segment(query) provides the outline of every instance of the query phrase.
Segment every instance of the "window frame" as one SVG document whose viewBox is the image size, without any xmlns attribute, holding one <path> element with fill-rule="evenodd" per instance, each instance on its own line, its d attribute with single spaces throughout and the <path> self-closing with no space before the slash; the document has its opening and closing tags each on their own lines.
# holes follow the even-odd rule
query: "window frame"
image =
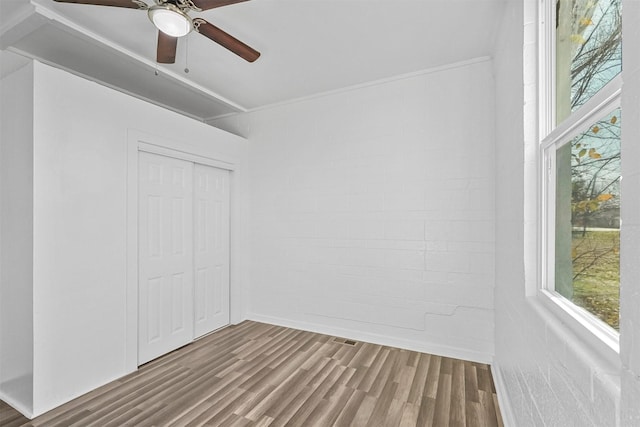
<svg viewBox="0 0 640 427">
<path fill-rule="evenodd" d="M 555 161 L 557 149 L 571 142 L 574 137 L 582 133 L 604 116 L 621 107 L 622 83 L 622 71 L 561 123 L 556 126 L 555 85 L 556 81 L 555 72 L 556 51 L 555 42 L 555 1 L 543 0 L 539 7 L 538 70 L 538 90 L 539 94 L 538 117 L 538 170 L 539 230 L 538 234 L 539 250 L 538 274 L 540 279 L 536 293 L 537 299 L 564 324 L 584 341 L 613 363 L 619 363 L 619 333 L 594 315 L 558 293 L 555 289 L 555 175 L 556 168 Z"/>
</svg>

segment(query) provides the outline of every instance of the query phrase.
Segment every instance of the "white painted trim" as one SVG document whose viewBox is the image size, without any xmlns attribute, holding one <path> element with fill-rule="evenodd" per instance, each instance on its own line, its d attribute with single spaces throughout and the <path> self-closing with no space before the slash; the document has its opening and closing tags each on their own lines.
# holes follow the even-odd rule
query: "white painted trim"
<svg viewBox="0 0 640 427">
<path fill-rule="evenodd" d="M 539 137 L 540 131 L 538 123 L 543 96 L 540 92 L 539 78 L 540 50 L 540 25 L 529 25 L 525 24 L 523 32 L 536 30 L 535 43 L 524 43 L 523 48 L 523 58 L 532 57 L 536 59 L 537 64 L 529 64 L 523 59 L 523 73 L 524 89 L 523 100 L 523 122 L 524 162 L 523 170 L 524 214 L 523 234 L 524 250 L 524 276 L 525 282 L 524 289 L 526 297 L 536 295 L 539 287 L 540 255 L 540 224 L 539 219 L 542 215 L 539 185 L 539 171 L 541 167 L 539 144 Z M 539 23 L 539 17 L 542 12 L 537 2 L 524 2 L 523 9 L 524 23 Z M 528 127 L 525 123 L 535 123 L 535 126 Z M 525 90 L 532 87 L 536 90 Z"/>
<path fill-rule="evenodd" d="M 620 106 L 622 90 L 622 76 L 618 75 L 601 89 L 591 98 L 557 127 L 546 136 L 540 143 L 543 150 L 547 149 L 553 145 L 558 148 L 568 142 L 580 133 L 589 128 L 589 126 L 601 119 L 603 115 Z"/>
<path fill-rule="evenodd" d="M 233 309 L 232 298 L 234 287 L 233 274 L 236 267 L 233 254 L 233 241 L 237 233 L 233 222 L 235 207 L 233 202 L 236 189 L 233 185 L 233 171 L 235 167 L 234 162 L 226 156 L 220 154 L 206 155 L 191 151 L 186 151 L 183 144 L 177 141 L 155 136 L 133 129 L 127 129 L 127 175 L 126 238 L 127 242 L 126 259 L 126 316 L 125 372 L 130 373 L 138 370 L 138 173 L 138 152 L 144 151 L 216 167 L 230 171 L 230 185 L 229 189 L 230 205 L 230 292 L 229 299 L 230 319 L 238 319 Z"/>
<path fill-rule="evenodd" d="M 204 118 L 203 121 L 205 122 L 218 120 L 230 117 L 235 116 L 242 113 L 243 112 L 229 112 L 231 113 L 227 113 L 216 116 L 212 116 L 208 118 Z"/>
<path fill-rule="evenodd" d="M 554 31 L 547 31 L 547 28 L 555 28 L 556 14 L 555 10 L 556 8 L 555 0 L 542 0 L 539 5 L 538 12 L 539 19 L 538 46 L 543 47 L 538 49 L 538 91 L 539 95 L 538 114 L 538 129 L 539 135 L 545 136 L 549 134 L 555 125 L 556 108 L 555 101 L 555 42 Z"/>
<path fill-rule="evenodd" d="M 539 257 L 539 279 L 540 277 L 539 289 L 555 289 L 555 279 L 555 263 L 550 261 L 555 259 L 555 200 L 551 200 L 551 196 L 555 194 L 556 178 L 555 180 L 556 160 L 557 153 L 555 149 L 544 150 L 540 158 L 540 191 L 539 199 L 541 203 L 539 237 L 541 244 L 539 247 L 540 252 Z M 537 289 L 534 295 L 537 295 Z"/>
<path fill-rule="evenodd" d="M 557 128 L 552 131 L 540 144 L 542 152 L 542 164 L 540 169 L 541 193 L 539 197 L 542 204 L 540 221 L 541 225 L 540 238 L 542 242 L 540 249 L 540 281 L 537 298 L 552 316 L 556 317 L 591 348 L 614 366 L 619 365 L 620 340 L 619 334 L 591 314 L 566 299 L 555 291 L 555 250 L 555 221 L 556 153 L 557 149 L 569 143 L 574 137 L 583 132 L 611 111 L 620 107 L 622 76 L 618 76 L 607 85 Z"/>
<path fill-rule="evenodd" d="M 138 142 L 138 151 L 143 151 L 148 153 L 161 155 L 187 161 L 230 171 L 234 170 L 234 164 L 226 161 L 217 160 L 210 158 L 192 154 L 181 150 L 170 149 L 160 145 L 144 142 L 139 139 Z"/>
<path fill-rule="evenodd" d="M 229 226 L 229 257 L 229 320 L 230 324 L 236 324 L 242 321 L 245 308 L 244 299 L 249 300 L 244 295 L 242 283 L 242 271 L 246 270 L 247 266 L 242 264 L 243 257 L 240 250 L 243 230 L 242 223 L 240 216 L 242 203 L 239 196 L 241 193 L 237 175 L 235 170 L 231 170 L 229 174 L 229 207 L 230 211 Z"/>
<path fill-rule="evenodd" d="M 92 386 L 95 387 L 88 390 L 78 390 L 73 393 L 48 401 L 46 406 L 42 406 L 42 405 L 34 410 L 33 418 L 36 418 L 63 405 L 67 404 L 85 395 L 94 391 L 99 388 L 114 382 L 120 380 L 132 372 L 121 374 L 111 375 Z"/>
<path fill-rule="evenodd" d="M 381 345 L 388 346 L 447 357 L 460 359 L 489 364 L 494 359 L 492 354 L 443 345 L 432 343 L 395 338 L 385 335 L 363 332 L 345 328 L 335 327 L 314 323 L 294 320 L 278 317 L 269 316 L 253 313 L 247 313 L 247 320 L 270 324 L 280 326 L 328 335 L 341 337 Z"/>
<path fill-rule="evenodd" d="M 19 402 L 15 400 L 8 395 L 4 393 L 0 389 L 0 399 L 29 419 L 33 419 L 35 415 L 33 412 Z"/>
<path fill-rule="evenodd" d="M 205 87 L 198 84 L 173 71 L 168 68 L 164 67 L 145 57 L 137 54 L 127 49 L 122 46 L 107 39 L 74 22 L 54 11 L 33 0 L 31 0 L 31 4 L 35 7 L 35 12 L 51 20 L 59 23 L 84 35 L 140 63 L 145 65 L 152 70 L 162 70 L 162 73 L 182 83 L 218 100 L 218 101 L 243 112 L 248 110 L 246 108 Z"/>
<path fill-rule="evenodd" d="M 614 373 L 619 372 L 622 367 L 622 363 L 620 354 L 606 344 L 589 329 L 575 319 L 570 319 L 570 313 L 564 308 L 558 306 L 547 297 L 547 301 L 539 295 L 538 297 L 532 297 L 528 298 L 529 305 L 532 309 L 547 325 L 547 327 L 561 331 L 568 345 L 579 345 L 586 349 L 591 350 L 587 353 L 591 360 L 597 360 L 599 366 L 591 366 L 595 369 L 609 373 Z M 584 315 L 590 315 L 585 311 Z"/>
<path fill-rule="evenodd" d="M 138 139 L 136 133 L 127 133 L 127 177 L 126 230 L 126 296 L 125 367 L 125 372 L 130 373 L 138 370 Z"/>
<path fill-rule="evenodd" d="M 491 370 L 497 395 L 500 413 L 502 417 L 504 427 L 517 427 L 516 420 L 506 384 L 500 366 L 494 362 L 491 365 Z"/>
<path fill-rule="evenodd" d="M 138 150 L 170 157 L 211 166 L 231 171 L 235 169 L 234 161 L 230 156 L 219 153 L 215 153 L 207 155 L 198 154 L 192 151 L 185 150 L 183 143 L 173 140 L 153 135 L 134 129 L 128 129 L 128 140 L 135 140 L 138 144 Z"/>
<path fill-rule="evenodd" d="M 584 342 L 600 356 L 611 364 L 616 370 L 620 368 L 620 347 L 618 334 L 593 315 L 580 307 L 574 304 L 556 292 L 547 290 L 541 290 L 538 296 L 538 300 L 551 315 L 556 317 Z"/>
<path fill-rule="evenodd" d="M 483 56 L 467 60 L 407 73 L 366 82 L 340 88 L 317 93 L 257 107 L 247 109 L 243 112 L 254 112 L 307 101 L 357 90 L 364 88 L 381 85 L 397 81 L 418 77 L 424 75 L 445 71 L 485 62 L 489 62 L 493 59 L 488 56 Z M 204 119 L 205 122 L 214 121 L 218 119 L 227 118 L 241 113 L 229 113 L 224 115 L 208 117 Z"/>
</svg>

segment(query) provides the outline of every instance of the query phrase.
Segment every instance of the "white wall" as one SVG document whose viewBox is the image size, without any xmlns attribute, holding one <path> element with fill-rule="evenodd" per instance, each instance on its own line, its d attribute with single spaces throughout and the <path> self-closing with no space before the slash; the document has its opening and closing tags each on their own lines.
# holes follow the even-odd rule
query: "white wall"
<svg viewBox="0 0 640 427">
<path fill-rule="evenodd" d="M 620 402 L 619 369 L 616 364 L 602 358 L 583 340 L 574 334 L 551 313 L 539 305 L 534 295 L 527 298 L 526 288 L 537 288 L 536 267 L 536 175 L 537 125 L 536 59 L 537 55 L 537 1 L 524 0 L 516 2 L 508 2 L 496 49 L 495 61 L 496 79 L 496 171 L 496 224 L 495 359 L 493 367 L 504 416 L 508 426 L 614 426 L 620 423 Z M 623 271 L 629 271 L 630 265 L 637 265 L 637 237 L 632 261 L 624 262 L 627 255 L 623 255 Z M 637 51 L 637 38 L 627 37 L 625 25 L 625 50 L 630 43 Z M 625 109 L 624 132 L 626 136 L 631 121 Z M 640 320 L 637 314 L 631 314 L 623 307 L 622 320 L 629 316 Z M 628 285 L 636 289 L 640 281 L 623 281 L 623 286 Z M 637 408 L 639 393 L 627 406 Z M 627 51 L 625 51 L 625 87 L 627 79 Z M 624 215 L 624 236 L 629 215 Z M 625 142 L 624 164 L 629 158 Z M 624 210 L 629 195 L 625 190 Z M 639 425 L 635 422 L 621 425 Z M 629 11 L 625 3 L 624 14 Z M 637 220 L 639 211 L 633 214 Z"/>
<path fill-rule="evenodd" d="M 248 137 L 251 144 L 251 303 L 249 316 L 254 319 L 453 356 L 489 361 L 493 353 L 494 217 L 494 86 L 490 60 L 480 59 L 468 63 L 258 111 L 213 122 Z"/>
<path fill-rule="evenodd" d="M 32 406 L 33 342 L 33 322 L 32 291 L 33 261 L 31 257 L 33 246 L 33 66 L 30 64 L 3 77 L 0 83 L 0 291 L 0 398 L 26 412 Z"/>
<path fill-rule="evenodd" d="M 246 242 L 241 231 L 245 228 L 247 192 L 246 158 L 248 145 L 243 139 L 64 72 L 35 62 L 34 67 L 33 106 L 33 312 L 33 415 L 37 415 L 129 372 L 133 343 L 127 338 L 138 333 L 128 330 L 135 312 L 127 312 L 127 240 L 127 156 L 128 136 L 131 132 L 147 134 L 171 141 L 184 151 L 215 158 L 221 157 L 234 163 L 234 210 L 232 284 L 236 297 L 241 294 L 244 278 L 239 267 L 245 265 Z M 242 309 L 235 297 L 234 321 L 243 318 Z M 17 194 L 12 186 L 6 194 Z"/>
<path fill-rule="evenodd" d="M 624 220 L 621 235 L 621 283 L 621 357 L 622 361 L 621 384 L 622 391 L 621 404 L 621 424 L 625 426 L 640 426 L 640 257 L 640 146 L 638 142 L 640 138 L 640 2 L 632 0 L 623 0 L 623 28 L 624 84 L 622 104 L 622 150 L 623 155 L 622 168 L 623 180 L 621 186 L 623 196 L 621 216 Z"/>
</svg>

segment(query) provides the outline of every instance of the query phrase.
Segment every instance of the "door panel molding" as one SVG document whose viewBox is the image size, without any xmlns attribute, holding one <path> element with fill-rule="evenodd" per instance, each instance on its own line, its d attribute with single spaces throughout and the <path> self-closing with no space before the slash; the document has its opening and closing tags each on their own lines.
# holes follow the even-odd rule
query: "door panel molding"
<svg viewBox="0 0 640 427">
<path fill-rule="evenodd" d="M 230 172 L 235 170 L 236 166 L 232 158 L 221 154 L 206 152 L 185 142 L 172 140 L 149 134 L 133 129 L 127 129 L 127 160 L 126 245 L 127 258 L 126 273 L 126 329 L 125 333 L 126 341 L 124 359 L 125 371 L 129 373 L 138 370 L 138 309 L 139 305 L 138 296 L 138 178 L 139 174 L 138 161 L 139 152 L 149 152 L 179 159 L 188 160 L 194 163 L 207 165 L 226 170 Z M 229 192 L 233 193 L 233 186 L 230 184 Z"/>
<path fill-rule="evenodd" d="M 228 324 L 229 324 L 229 308 L 221 305 L 221 301 L 229 301 L 229 287 L 230 249 L 229 242 L 230 222 L 229 171 L 205 165 L 194 164 L 194 264 L 196 272 L 195 301 L 196 306 L 195 325 L 195 337 L 200 337 Z"/>
<path fill-rule="evenodd" d="M 138 262 L 139 311 L 138 364 L 143 364 L 192 341 L 194 337 L 193 304 L 193 278 L 194 246 L 193 207 L 194 193 L 193 189 L 194 163 L 157 154 L 140 152 L 138 157 L 139 161 L 139 249 Z"/>
</svg>

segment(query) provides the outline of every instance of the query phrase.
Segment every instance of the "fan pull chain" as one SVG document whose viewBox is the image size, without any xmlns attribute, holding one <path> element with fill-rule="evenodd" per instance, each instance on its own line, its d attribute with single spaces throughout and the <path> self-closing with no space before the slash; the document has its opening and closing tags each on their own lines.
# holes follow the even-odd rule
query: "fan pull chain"
<svg viewBox="0 0 640 427">
<path fill-rule="evenodd" d="M 189 36 L 185 37 L 185 66 L 184 71 L 187 75 L 189 73 L 188 62 L 188 56 L 189 48 L 188 50 Z"/>
</svg>

